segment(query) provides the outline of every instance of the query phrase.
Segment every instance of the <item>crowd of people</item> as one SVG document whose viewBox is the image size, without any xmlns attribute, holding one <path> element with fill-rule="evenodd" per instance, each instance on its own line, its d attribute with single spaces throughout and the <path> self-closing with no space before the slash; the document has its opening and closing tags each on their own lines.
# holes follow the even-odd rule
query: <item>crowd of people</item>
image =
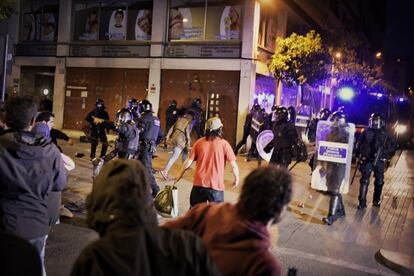
<svg viewBox="0 0 414 276">
<path fill-rule="evenodd" d="M 176 101 L 171 101 L 166 113 L 165 144 L 173 146 L 173 152 L 160 174 L 166 180 L 170 179 L 169 170 L 181 154 L 183 163 L 175 180 L 176 185 L 192 164 L 196 163 L 190 199 L 190 210 L 181 216 L 159 227 L 153 201 L 160 189 L 154 176 L 152 160 L 160 139 L 160 121 L 153 112 L 151 103 L 147 100 L 131 99 L 126 107 L 117 111 L 115 123 L 110 120 L 103 100 L 98 99 L 93 110 L 86 117 L 90 131 L 91 151 L 90 158 L 94 166 L 94 177 L 92 191 L 87 199 L 87 226 L 99 233 L 100 238 L 85 248 L 78 258 L 72 270 L 72 275 L 277 275 L 282 275 L 281 266 L 270 252 L 271 247 L 268 227 L 277 222 L 292 196 L 292 181 L 288 167 L 294 157 L 293 149 L 300 138 L 295 128 L 295 109 L 276 106 L 267 115 L 258 104 L 254 105 L 247 116 L 242 140 L 234 149 L 223 137 L 223 123 L 219 117 L 211 117 L 205 123 L 200 99 L 194 99 L 191 106 L 183 111 L 178 109 Z M 61 192 L 67 184 L 68 176 L 57 139 L 64 139 L 70 146 L 74 142 L 64 133 L 53 128 L 54 116 L 50 111 L 38 111 L 37 101 L 31 96 L 16 96 L 9 99 L 4 106 L 0 106 L 0 163 L 2 170 L 0 177 L 0 249 L 19 260 L 23 255 L 32 266 L 31 275 L 45 275 L 44 263 L 45 245 L 51 226 L 59 222 L 59 210 L 64 209 L 61 203 Z M 358 209 L 365 209 L 370 173 L 374 171 L 375 183 L 373 206 L 380 207 L 385 165 L 397 148 L 395 141 L 385 130 L 383 116 L 375 113 L 369 118 L 369 127 L 360 137 L 356 148 L 361 176 Z M 258 134 L 265 129 L 271 129 L 275 138 L 266 148 L 273 150 L 268 166 L 258 166 L 244 179 L 239 198 L 236 204 L 224 202 L 224 170 L 226 162 L 230 164 L 233 177 L 233 187 L 239 186 L 240 180 L 236 156 L 249 135 L 253 138 L 247 158 L 259 158 L 255 144 Z M 344 163 L 327 162 L 325 166 L 327 193 L 330 197 L 329 214 L 323 220 L 328 226 L 346 215 L 341 192 L 345 171 Z M 341 110 L 332 113 L 324 108 L 307 126 L 308 142 L 315 143 L 319 140 L 318 125 L 320 121 L 331 122 L 326 140 L 335 143 L 346 143 L 348 125 L 345 112 Z M 27 267 L 19 267 L 11 260 L 3 269 L 11 274 L 26 274 Z M 115 149 L 107 154 L 108 140 L 105 134 L 110 129 L 117 134 Z M 312 169 L 321 164 L 316 152 L 309 161 Z M 96 157 L 98 142 L 102 143 L 100 156 Z M 191 131 L 196 131 L 197 141 L 191 141 Z"/>
</svg>

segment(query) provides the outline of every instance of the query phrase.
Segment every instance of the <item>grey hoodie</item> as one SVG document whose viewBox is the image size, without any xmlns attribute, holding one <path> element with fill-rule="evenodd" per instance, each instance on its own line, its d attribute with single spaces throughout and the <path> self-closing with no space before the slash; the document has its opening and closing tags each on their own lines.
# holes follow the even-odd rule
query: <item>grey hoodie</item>
<svg viewBox="0 0 414 276">
<path fill-rule="evenodd" d="M 29 132 L 22 131 L 18 132 L 6 132 L 0 136 L 0 167 L 1 171 L 0 178 L 0 230 L 17 235 L 23 238 L 28 239 L 38 238 L 47 234 L 49 230 L 49 225 L 47 207 L 47 200 L 48 196 L 51 191 L 61 191 L 67 183 L 67 174 L 63 164 L 59 150 L 49 139 L 39 138 Z"/>
</svg>

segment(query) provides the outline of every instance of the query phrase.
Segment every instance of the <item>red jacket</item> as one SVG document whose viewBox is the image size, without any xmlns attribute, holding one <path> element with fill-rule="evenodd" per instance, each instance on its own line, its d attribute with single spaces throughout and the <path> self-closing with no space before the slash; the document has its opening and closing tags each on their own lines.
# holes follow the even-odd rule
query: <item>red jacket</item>
<svg viewBox="0 0 414 276">
<path fill-rule="evenodd" d="M 184 216 L 172 221 L 167 222 L 164 227 L 184 229 L 192 231 L 202 238 L 210 254 L 220 271 L 224 275 L 281 275 L 281 268 L 280 266 L 270 251 L 271 244 L 269 234 L 266 225 L 256 222 L 249 221 L 242 217 L 239 212 L 237 206 L 229 203 L 222 204 L 199 204 L 187 212 Z"/>
</svg>

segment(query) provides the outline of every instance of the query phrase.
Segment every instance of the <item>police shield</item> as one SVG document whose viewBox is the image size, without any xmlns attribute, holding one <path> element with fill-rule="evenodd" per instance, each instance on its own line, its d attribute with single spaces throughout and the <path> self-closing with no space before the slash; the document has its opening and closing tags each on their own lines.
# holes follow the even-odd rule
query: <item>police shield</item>
<svg viewBox="0 0 414 276">
<path fill-rule="evenodd" d="M 269 162 L 271 158 L 273 151 L 273 147 L 272 149 L 269 153 L 265 152 L 264 148 L 273 140 L 274 136 L 272 130 L 265 130 L 261 132 L 260 132 L 258 136 L 257 137 L 256 145 L 258 153 L 262 159 Z"/>
<path fill-rule="evenodd" d="M 354 141 L 355 125 L 351 123 L 343 123 L 327 121 L 319 121 L 317 127 L 315 153 L 315 160 L 312 174 L 311 187 L 317 190 L 327 191 L 335 193 L 348 193 L 352 158 L 353 143 Z"/>
</svg>

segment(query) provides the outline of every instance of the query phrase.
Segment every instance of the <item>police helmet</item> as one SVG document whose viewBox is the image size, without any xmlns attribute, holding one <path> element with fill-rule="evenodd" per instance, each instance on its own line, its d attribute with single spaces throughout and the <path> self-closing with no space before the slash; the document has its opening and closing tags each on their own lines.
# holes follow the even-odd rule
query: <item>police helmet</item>
<svg viewBox="0 0 414 276">
<path fill-rule="evenodd" d="M 132 120 L 132 115 L 129 109 L 125 108 L 121 108 L 123 109 L 118 110 L 116 114 L 117 122 L 118 124 L 125 123 L 130 123 Z"/>
<path fill-rule="evenodd" d="M 330 117 L 330 121 L 334 122 L 334 123 L 342 125 L 342 124 L 346 124 L 347 120 L 346 115 L 344 112 L 340 111 L 335 111 Z"/>
<path fill-rule="evenodd" d="M 383 117 L 378 113 L 373 113 L 370 115 L 369 122 L 369 128 L 376 129 L 380 129 L 384 127 L 385 125 L 385 121 Z"/>
<path fill-rule="evenodd" d="M 193 100 L 192 106 L 195 107 L 201 108 L 201 102 L 202 104 L 201 99 L 197 98 Z"/>
<path fill-rule="evenodd" d="M 174 107 L 178 106 L 177 105 L 177 101 L 176 100 L 172 100 L 169 105 L 169 106 Z"/>
<path fill-rule="evenodd" d="M 145 113 L 152 112 L 152 106 L 151 102 L 147 100 L 144 100 L 139 103 L 140 113 Z"/>
<path fill-rule="evenodd" d="M 104 101 L 102 99 L 98 98 L 95 103 L 95 107 L 99 109 L 103 109 L 101 110 L 105 109 Z"/>
<path fill-rule="evenodd" d="M 131 99 L 129 99 L 128 104 L 128 109 L 136 111 L 138 109 L 139 105 L 139 103 L 137 99 L 133 98 Z"/>
<path fill-rule="evenodd" d="M 252 110 L 256 111 L 260 111 L 261 108 L 259 104 L 257 103 L 256 103 L 252 106 Z"/>
<path fill-rule="evenodd" d="M 289 115 L 288 110 L 284 107 L 278 107 L 275 112 L 276 118 L 276 122 L 286 122 L 288 121 L 288 117 Z"/>
<path fill-rule="evenodd" d="M 319 111 L 318 118 L 321 120 L 327 120 L 329 116 L 331 113 L 331 111 L 327 108 L 323 108 Z"/>
</svg>

